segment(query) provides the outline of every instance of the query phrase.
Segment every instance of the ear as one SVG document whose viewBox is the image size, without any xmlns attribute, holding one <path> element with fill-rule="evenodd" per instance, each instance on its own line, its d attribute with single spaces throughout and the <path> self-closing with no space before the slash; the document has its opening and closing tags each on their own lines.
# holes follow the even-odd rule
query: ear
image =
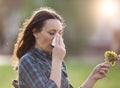
<svg viewBox="0 0 120 88">
<path fill-rule="evenodd" d="M 35 38 L 38 39 L 38 31 L 37 33 L 35 27 L 32 31 Z"/>
</svg>

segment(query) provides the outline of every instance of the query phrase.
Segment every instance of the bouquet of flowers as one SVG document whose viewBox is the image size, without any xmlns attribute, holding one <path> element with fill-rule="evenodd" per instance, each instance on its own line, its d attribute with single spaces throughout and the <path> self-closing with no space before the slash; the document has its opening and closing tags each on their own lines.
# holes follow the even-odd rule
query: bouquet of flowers
<svg viewBox="0 0 120 88">
<path fill-rule="evenodd" d="M 107 51 L 104 53 L 105 61 L 109 61 L 113 67 L 114 66 L 115 66 L 117 60 L 116 56 L 117 58 L 117 54 L 115 52 L 111 51 Z"/>
</svg>

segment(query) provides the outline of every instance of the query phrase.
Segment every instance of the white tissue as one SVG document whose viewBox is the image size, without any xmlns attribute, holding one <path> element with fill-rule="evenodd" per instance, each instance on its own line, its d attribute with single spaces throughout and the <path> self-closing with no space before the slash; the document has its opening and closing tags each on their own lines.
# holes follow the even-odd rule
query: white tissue
<svg viewBox="0 0 120 88">
<path fill-rule="evenodd" d="M 53 39 L 52 42 L 52 46 L 55 46 L 56 44 L 56 42 L 57 34 L 56 34 Z"/>
<path fill-rule="evenodd" d="M 53 46 L 55 46 L 57 42 L 57 37 L 59 36 L 58 32 L 54 37 L 51 44 Z M 64 42 L 62 38 L 60 38 L 60 46 L 64 47 L 65 49 L 65 45 Z"/>
</svg>

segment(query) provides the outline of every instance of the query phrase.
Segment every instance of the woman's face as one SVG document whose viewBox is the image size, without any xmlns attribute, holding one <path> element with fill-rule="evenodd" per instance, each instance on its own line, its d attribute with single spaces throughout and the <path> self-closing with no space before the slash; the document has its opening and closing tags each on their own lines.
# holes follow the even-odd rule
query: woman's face
<svg viewBox="0 0 120 88">
<path fill-rule="evenodd" d="M 63 32 L 63 28 L 62 24 L 59 20 L 55 19 L 49 19 L 47 20 L 46 20 L 41 32 L 35 32 L 34 34 L 36 41 L 35 47 L 40 49 L 41 50 L 42 50 L 48 53 L 51 53 L 53 48 L 51 44 L 52 42 L 52 40 L 57 32 L 59 34 L 62 36 Z"/>
</svg>

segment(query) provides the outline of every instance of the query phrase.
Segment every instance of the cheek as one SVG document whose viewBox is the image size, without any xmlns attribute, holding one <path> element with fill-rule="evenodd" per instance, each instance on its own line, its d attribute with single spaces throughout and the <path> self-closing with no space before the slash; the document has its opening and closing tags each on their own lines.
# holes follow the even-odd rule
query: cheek
<svg viewBox="0 0 120 88">
<path fill-rule="evenodd" d="M 47 36 L 45 37 L 45 41 L 47 44 L 51 43 L 52 39 L 52 37 L 51 36 Z"/>
<path fill-rule="evenodd" d="M 54 36 L 49 34 L 45 37 L 50 41 L 52 41 L 52 40 Z"/>
</svg>

